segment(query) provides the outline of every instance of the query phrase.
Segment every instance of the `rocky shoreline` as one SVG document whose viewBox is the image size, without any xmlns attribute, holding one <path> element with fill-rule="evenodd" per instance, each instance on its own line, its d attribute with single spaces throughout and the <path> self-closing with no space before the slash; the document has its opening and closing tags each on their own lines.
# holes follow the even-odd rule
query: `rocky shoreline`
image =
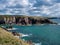
<svg viewBox="0 0 60 45">
<path fill-rule="evenodd" d="M 32 43 L 34 42 L 30 41 L 29 41 L 21 39 L 21 38 L 25 36 L 29 36 L 26 34 L 25 34 L 14 32 L 9 32 L 8 28 L 6 28 L 3 26 L 0 28 L 8 33 L 12 33 L 10 34 L 14 36 L 13 37 L 18 39 L 23 41 L 21 42 L 24 43 L 20 45 L 36 45 Z M 14 28 L 9 28 L 11 30 Z M 19 43 L 18 41 L 17 43 Z M 11 36 L 10 35 L 10 37 L 11 37 Z M 8 38 L 8 37 L 7 36 L 7 38 Z"/>
<path fill-rule="evenodd" d="M 13 37 L 15 36 L 11 34 L 13 33 L 5 31 L 3 28 L 0 28 L 0 45 L 31 45 L 29 43 L 25 42 L 22 40 L 15 37 Z"/>
</svg>

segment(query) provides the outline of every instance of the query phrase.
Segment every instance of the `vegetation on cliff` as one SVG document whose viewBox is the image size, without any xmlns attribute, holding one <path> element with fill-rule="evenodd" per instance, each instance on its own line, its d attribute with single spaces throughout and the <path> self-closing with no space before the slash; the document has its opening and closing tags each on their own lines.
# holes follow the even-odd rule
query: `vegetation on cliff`
<svg viewBox="0 0 60 45">
<path fill-rule="evenodd" d="M 29 45 L 25 42 L 24 42 L 20 39 L 15 38 L 11 33 L 4 30 L 5 29 L 0 28 L 0 45 Z"/>
</svg>

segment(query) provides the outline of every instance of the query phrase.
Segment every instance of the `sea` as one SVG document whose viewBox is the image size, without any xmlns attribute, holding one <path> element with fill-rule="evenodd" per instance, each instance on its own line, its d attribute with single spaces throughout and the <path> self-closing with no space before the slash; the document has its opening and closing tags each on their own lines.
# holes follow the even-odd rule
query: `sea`
<svg viewBox="0 0 60 45">
<path fill-rule="evenodd" d="M 60 19 L 50 19 L 53 21 L 59 23 L 57 25 L 53 24 L 48 24 L 38 25 L 26 26 L 13 25 L 14 28 L 17 28 L 13 30 L 10 30 L 10 32 L 16 32 L 24 34 L 22 37 L 20 37 L 22 40 L 31 41 L 36 45 L 60 45 Z"/>
</svg>

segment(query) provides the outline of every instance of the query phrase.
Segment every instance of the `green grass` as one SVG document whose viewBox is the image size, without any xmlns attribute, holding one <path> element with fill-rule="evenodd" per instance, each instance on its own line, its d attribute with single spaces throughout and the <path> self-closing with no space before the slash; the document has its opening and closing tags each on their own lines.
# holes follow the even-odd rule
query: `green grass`
<svg viewBox="0 0 60 45">
<path fill-rule="evenodd" d="M 1 28 L 0 29 L 0 45 L 29 45 L 25 42 L 24 42 L 20 39 L 15 38 L 12 34 L 8 32 Z"/>
</svg>

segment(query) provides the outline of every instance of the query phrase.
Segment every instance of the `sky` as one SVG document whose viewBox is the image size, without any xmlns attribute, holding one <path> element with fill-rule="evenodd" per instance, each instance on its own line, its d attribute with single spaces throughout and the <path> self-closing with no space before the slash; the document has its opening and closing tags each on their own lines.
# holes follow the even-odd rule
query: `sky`
<svg viewBox="0 0 60 45">
<path fill-rule="evenodd" d="M 60 17 L 60 0 L 0 0 L 0 15 L 22 15 L 35 16 L 45 16 L 56 17 Z"/>
</svg>

